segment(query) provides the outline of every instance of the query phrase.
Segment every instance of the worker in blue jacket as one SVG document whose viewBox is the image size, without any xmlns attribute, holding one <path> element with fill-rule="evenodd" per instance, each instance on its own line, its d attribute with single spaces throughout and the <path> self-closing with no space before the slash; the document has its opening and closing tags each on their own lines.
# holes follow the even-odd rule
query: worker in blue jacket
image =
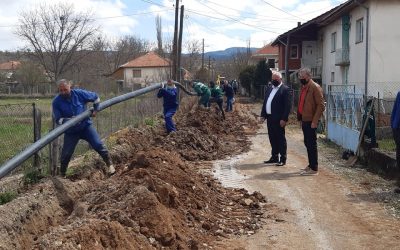
<svg viewBox="0 0 400 250">
<path fill-rule="evenodd" d="M 80 89 L 71 89 L 71 83 L 65 79 L 62 79 L 57 82 L 59 93 L 53 100 L 52 105 L 53 113 L 53 117 L 58 125 L 60 125 L 72 118 L 86 111 L 86 104 L 92 101 L 94 109 L 92 113 L 93 118 L 95 116 L 99 106 L 100 100 L 96 93 Z M 89 118 L 86 119 L 67 130 L 64 135 L 64 141 L 61 156 L 61 161 L 60 174 L 65 177 L 68 165 L 77 144 L 80 139 L 86 140 L 90 145 L 102 158 L 108 167 L 108 173 L 111 175 L 115 173 L 115 169 L 112 163 L 107 149 L 92 124 L 92 120 Z"/>
<path fill-rule="evenodd" d="M 400 168 L 400 92 L 398 92 L 396 98 L 395 103 L 394 103 L 391 115 L 391 126 L 393 134 L 393 136 L 396 146 L 396 154 L 397 168 Z M 397 182 L 398 188 L 394 189 L 396 193 L 400 193 L 400 178 L 399 176 Z"/>
<path fill-rule="evenodd" d="M 173 131 L 176 131 L 176 128 L 172 118 L 175 113 L 176 113 L 178 106 L 178 92 L 177 88 L 173 82 L 171 81 L 173 80 L 168 80 L 166 85 L 161 87 L 158 92 L 157 97 L 159 98 L 163 98 L 163 111 L 165 122 L 165 126 L 168 134 L 169 133 Z"/>
</svg>

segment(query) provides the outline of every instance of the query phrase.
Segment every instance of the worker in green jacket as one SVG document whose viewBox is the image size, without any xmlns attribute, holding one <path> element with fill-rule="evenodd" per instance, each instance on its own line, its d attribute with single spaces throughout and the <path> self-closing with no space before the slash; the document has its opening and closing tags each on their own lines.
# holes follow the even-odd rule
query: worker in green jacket
<svg viewBox="0 0 400 250">
<path fill-rule="evenodd" d="M 199 101 L 199 105 L 202 105 L 207 108 L 208 106 L 209 108 L 209 101 L 211 94 L 210 90 L 207 85 L 204 84 L 200 82 L 194 82 L 193 85 L 194 90 L 200 98 Z"/>
<path fill-rule="evenodd" d="M 216 102 L 222 115 L 223 119 L 225 119 L 225 114 L 223 108 L 223 96 L 224 94 L 221 88 L 217 85 L 216 85 L 214 81 L 210 81 L 209 85 L 210 87 L 211 96 L 210 103 L 215 102 Z"/>
</svg>

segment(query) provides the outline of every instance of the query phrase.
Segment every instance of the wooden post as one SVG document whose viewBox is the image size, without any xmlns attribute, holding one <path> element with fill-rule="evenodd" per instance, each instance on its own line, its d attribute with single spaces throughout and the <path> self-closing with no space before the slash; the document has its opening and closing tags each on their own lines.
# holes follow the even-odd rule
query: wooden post
<svg viewBox="0 0 400 250">
<path fill-rule="evenodd" d="M 34 126 L 33 131 L 34 136 L 33 140 L 34 142 L 38 141 L 41 137 L 41 113 L 39 109 L 37 109 L 35 103 L 32 103 L 33 109 L 33 122 Z M 39 169 L 40 171 L 40 157 L 39 153 L 35 153 L 34 156 L 34 164 L 33 162 L 34 167 Z"/>
</svg>

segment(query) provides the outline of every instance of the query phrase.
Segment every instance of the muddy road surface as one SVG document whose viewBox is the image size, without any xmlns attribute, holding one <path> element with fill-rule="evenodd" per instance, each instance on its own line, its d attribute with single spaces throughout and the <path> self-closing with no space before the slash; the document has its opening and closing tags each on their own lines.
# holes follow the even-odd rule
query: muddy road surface
<svg viewBox="0 0 400 250">
<path fill-rule="evenodd" d="M 259 130 L 256 136 L 252 137 L 252 146 L 249 152 L 225 160 L 214 162 L 214 174 L 220 178 L 223 185 L 259 191 L 267 197 L 269 205 L 266 209 L 266 217 L 264 227 L 254 235 L 243 237 L 238 241 L 227 241 L 227 246 L 236 246 L 236 249 L 372 249 L 400 249 L 400 221 L 393 212 L 394 208 L 387 206 L 387 198 L 380 200 L 376 198 L 372 188 L 367 186 L 374 180 L 382 185 L 386 181 L 364 171 L 356 168 L 352 169 L 345 166 L 345 161 L 340 159 L 340 153 L 331 149 L 319 139 L 319 154 L 320 172 L 318 176 L 299 176 L 300 171 L 308 165 L 307 155 L 303 141 L 301 129 L 297 126 L 292 125 L 287 128 L 288 154 L 287 166 L 280 167 L 261 163 L 270 158 L 270 146 L 266 126 Z M 389 188 L 377 191 L 400 201 L 400 195 L 393 194 L 390 184 L 386 183 Z M 351 175 L 352 179 L 347 178 Z"/>
</svg>

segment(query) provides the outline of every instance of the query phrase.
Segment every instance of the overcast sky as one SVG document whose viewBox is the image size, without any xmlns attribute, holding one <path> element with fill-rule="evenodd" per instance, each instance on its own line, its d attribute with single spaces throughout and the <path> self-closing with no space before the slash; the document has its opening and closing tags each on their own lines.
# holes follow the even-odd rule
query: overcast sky
<svg viewBox="0 0 400 250">
<path fill-rule="evenodd" d="M 246 47 L 249 42 L 251 47 L 261 47 L 268 43 L 278 35 L 296 26 L 298 22 L 305 22 L 346 1 L 344 0 L 180 0 L 180 4 L 184 5 L 185 11 L 183 34 L 183 42 L 190 40 L 200 40 L 205 39 L 205 51 L 222 50 L 231 47 Z M 155 16 L 160 15 L 162 19 L 163 39 L 169 41 L 173 37 L 174 19 L 174 5 L 177 0 L 68 0 L 67 3 L 72 3 L 77 11 L 93 11 L 95 19 L 104 35 L 111 38 L 117 38 L 124 35 L 133 35 L 156 43 Z M 0 50 L 14 51 L 23 47 L 24 43 L 13 33 L 18 23 L 19 16 L 22 11 L 32 9 L 35 5 L 45 3 L 52 4 L 66 0 L 0 0 Z"/>
</svg>

